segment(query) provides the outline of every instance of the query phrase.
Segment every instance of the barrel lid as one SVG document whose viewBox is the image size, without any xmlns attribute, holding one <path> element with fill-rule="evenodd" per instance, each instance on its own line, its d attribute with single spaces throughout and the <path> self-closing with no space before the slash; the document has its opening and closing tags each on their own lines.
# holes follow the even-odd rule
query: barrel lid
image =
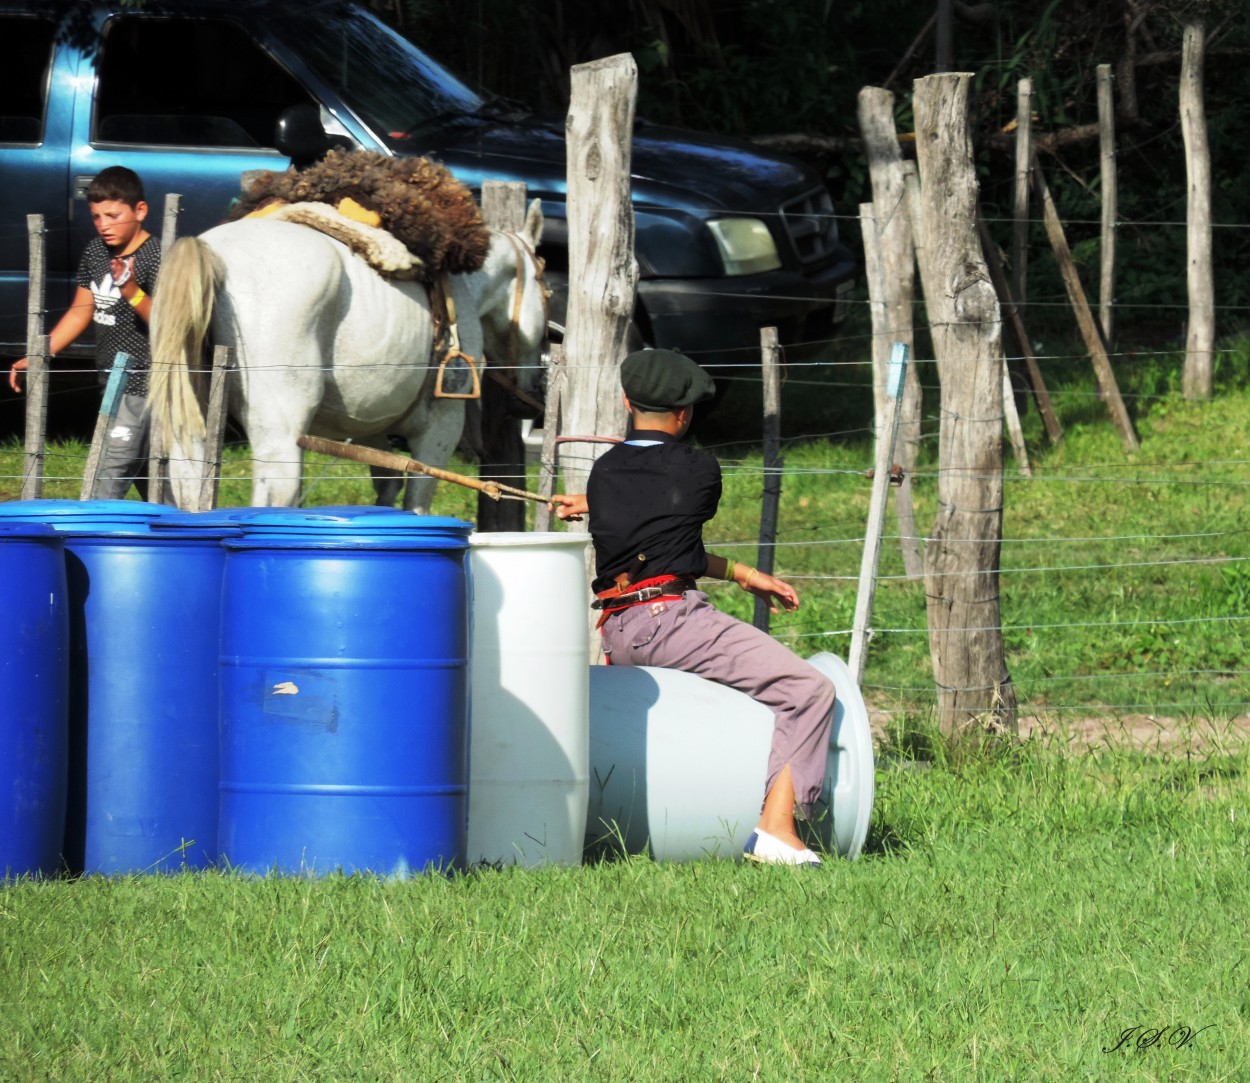
<svg viewBox="0 0 1250 1083">
<path fill-rule="evenodd" d="M 237 536 L 242 533 L 242 524 L 237 518 L 221 514 L 217 509 L 203 512 L 193 512 L 173 511 L 150 520 L 148 525 L 154 534 L 177 536 L 192 535 L 206 539 L 220 538 Z"/>
<path fill-rule="evenodd" d="M 82 501 L 67 499 L 41 499 L 0 503 L 0 520 L 18 520 L 43 522 L 61 532 L 112 532 L 116 530 L 137 530 L 141 532 L 148 521 L 171 510 L 167 505 L 127 500 L 98 500 Z"/>
<path fill-rule="evenodd" d="M 549 549 L 555 547 L 584 548 L 590 542 L 590 535 L 586 533 L 539 531 L 521 532 L 476 532 L 470 535 L 469 540 L 471 548 L 534 548 Z"/>
<path fill-rule="evenodd" d="M 56 538 L 60 536 L 58 531 L 46 524 L 32 521 L 0 521 L 0 540 L 15 538 L 26 538 L 39 539 Z"/>
<path fill-rule="evenodd" d="M 391 548 L 398 546 L 407 549 L 454 547 L 466 548 L 473 525 L 455 518 L 423 516 L 393 509 L 370 506 L 338 506 L 300 509 L 265 508 L 251 510 L 237 521 L 245 536 L 225 542 L 231 548 L 283 547 L 287 546 Z"/>
<path fill-rule="evenodd" d="M 822 798 L 828 802 L 832 813 L 832 846 L 843 856 L 854 860 L 862 851 L 870 826 L 874 795 L 874 755 L 869 715 L 861 692 L 849 668 L 841 658 L 829 652 L 820 652 L 808 658 L 809 663 L 832 681 L 836 696 L 831 737 L 830 773 L 826 778 Z"/>
</svg>

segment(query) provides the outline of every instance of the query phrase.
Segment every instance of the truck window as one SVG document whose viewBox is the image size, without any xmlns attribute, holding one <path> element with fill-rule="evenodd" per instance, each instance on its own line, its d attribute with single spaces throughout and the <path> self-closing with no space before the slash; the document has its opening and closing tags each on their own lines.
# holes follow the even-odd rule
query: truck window
<svg viewBox="0 0 1250 1083">
<path fill-rule="evenodd" d="M 339 10 L 329 7 L 313 19 L 302 13 L 294 16 L 280 9 L 270 17 L 270 24 L 283 42 L 296 53 L 388 146 L 397 147 L 426 125 L 472 118 L 482 106 L 484 98 L 417 48 L 366 13 L 350 8 Z"/>
<path fill-rule="evenodd" d="M 291 105 L 311 103 L 312 99 L 288 73 L 235 24 L 225 21 L 118 16 L 108 22 L 97 62 L 98 86 L 94 120 L 94 140 L 102 143 L 246 148 L 273 147 L 277 117 Z"/>
<path fill-rule="evenodd" d="M 36 144 L 42 141 L 46 99 L 55 25 L 49 20 L 5 14 L 0 16 L 0 39 L 6 43 L 4 93 L 0 95 L 0 143 Z"/>
</svg>

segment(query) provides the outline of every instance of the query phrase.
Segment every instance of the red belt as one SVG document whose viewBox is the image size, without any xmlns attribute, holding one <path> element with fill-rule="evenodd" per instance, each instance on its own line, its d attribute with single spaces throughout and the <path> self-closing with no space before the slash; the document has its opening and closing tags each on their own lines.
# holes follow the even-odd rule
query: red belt
<svg viewBox="0 0 1250 1083">
<path fill-rule="evenodd" d="M 629 584 L 624 589 L 619 585 L 598 593 L 592 607 L 603 610 L 596 627 L 600 627 L 611 613 L 666 597 L 679 598 L 685 591 L 697 588 L 693 578 L 670 575 L 659 575 Z"/>
</svg>

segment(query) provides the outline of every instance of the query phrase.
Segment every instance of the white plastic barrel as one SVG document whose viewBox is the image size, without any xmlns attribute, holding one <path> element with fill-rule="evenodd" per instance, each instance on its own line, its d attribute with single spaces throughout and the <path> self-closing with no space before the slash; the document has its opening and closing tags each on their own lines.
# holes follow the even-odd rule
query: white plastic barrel
<svg viewBox="0 0 1250 1083">
<path fill-rule="evenodd" d="M 551 532 L 473 534 L 470 539 L 471 596 L 468 863 L 580 864 L 585 834 L 589 784 L 588 607 L 585 558 L 588 535 Z"/>
<path fill-rule="evenodd" d="M 686 861 L 707 856 L 738 858 L 759 817 L 773 725 L 773 713 L 744 694 L 689 673 L 652 667 L 598 666 L 590 667 L 590 742 L 591 780 L 587 842 L 592 845 L 616 833 L 628 853 L 650 852 L 656 860 Z M 808 661 L 832 680 L 837 694 L 825 782 L 820 803 L 830 812 L 820 822 L 829 849 L 853 860 L 861 851 L 869 828 L 874 792 L 874 762 L 868 714 L 859 690 L 841 658 L 822 652 Z"/>
</svg>

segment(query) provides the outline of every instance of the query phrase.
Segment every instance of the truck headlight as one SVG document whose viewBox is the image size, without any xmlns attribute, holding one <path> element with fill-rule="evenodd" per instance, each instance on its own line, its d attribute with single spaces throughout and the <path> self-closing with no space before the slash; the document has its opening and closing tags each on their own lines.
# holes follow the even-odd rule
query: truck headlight
<svg viewBox="0 0 1250 1083">
<path fill-rule="evenodd" d="M 764 222 L 755 218 L 722 218 L 712 220 L 707 223 L 720 251 L 726 275 L 735 276 L 770 271 L 782 266 L 773 237 Z"/>
</svg>

